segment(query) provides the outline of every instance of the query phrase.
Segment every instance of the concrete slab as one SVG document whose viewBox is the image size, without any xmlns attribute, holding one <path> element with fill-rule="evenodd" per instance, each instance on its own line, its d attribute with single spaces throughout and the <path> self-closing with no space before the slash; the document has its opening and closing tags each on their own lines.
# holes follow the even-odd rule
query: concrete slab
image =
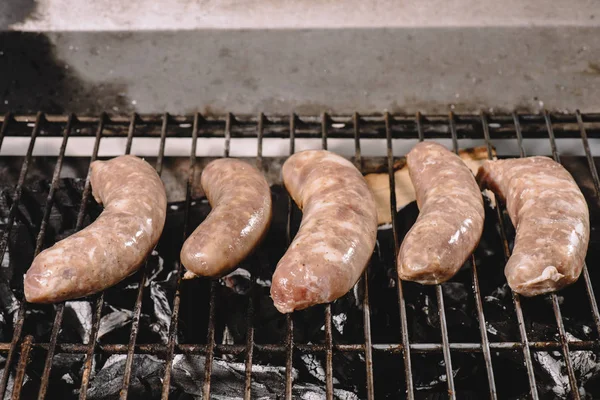
<svg viewBox="0 0 600 400">
<path fill-rule="evenodd" d="M 0 33 L 0 110 L 66 112 L 165 112 L 246 113 L 333 112 L 338 113 L 395 111 L 436 113 L 449 111 L 508 110 L 518 109 L 536 111 L 541 109 L 599 111 L 600 103 L 600 0 L 577 0 L 565 3 L 542 0 L 528 1 L 393 1 L 389 0 L 357 1 L 307 0 L 259 1 L 157 0 L 76 2 L 64 0 L 3 0 L 5 30 Z"/>
<path fill-rule="evenodd" d="M 253 0 L 144 0 L 121 1 L 107 0 L 84 1 L 62 0 L 37 0 L 35 9 L 28 18 L 11 25 L 12 29 L 34 31 L 52 31 L 153 30 L 239 29 L 308 28 L 334 28 L 429 27 L 546 26 L 550 25 L 597 26 L 600 18 L 600 2 L 596 0 L 572 0 L 564 3 L 551 0 L 479 0 L 475 1 L 419 0 Z M 22 10 L 22 0 L 17 0 L 21 6 L 15 6 L 15 10 Z M 2 0 L 10 3 L 16 0 Z"/>
</svg>

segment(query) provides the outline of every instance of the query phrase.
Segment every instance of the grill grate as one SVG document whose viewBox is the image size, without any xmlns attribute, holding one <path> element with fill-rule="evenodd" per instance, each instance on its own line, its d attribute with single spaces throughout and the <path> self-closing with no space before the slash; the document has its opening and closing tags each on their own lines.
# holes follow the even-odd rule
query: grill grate
<svg viewBox="0 0 600 400">
<path fill-rule="evenodd" d="M 32 306 L 24 302 L 19 304 L 10 342 L 0 342 L 0 352 L 7 356 L 0 384 L 0 393 L 10 395 L 9 375 L 14 374 L 13 400 L 19 398 L 32 352 L 41 351 L 45 356 L 39 379 L 38 398 L 44 399 L 48 391 L 55 353 L 85 354 L 79 397 L 85 400 L 93 373 L 94 355 L 99 354 L 126 354 L 120 398 L 127 399 L 133 374 L 134 354 L 154 354 L 166 360 L 162 383 L 162 399 L 169 397 L 172 374 L 172 364 L 175 354 L 205 354 L 203 397 L 210 398 L 213 361 L 216 355 L 244 355 L 244 399 L 252 398 L 253 367 L 256 354 L 280 354 L 285 361 L 285 388 L 281 396 L 292 399 L 294 357 L 297 352 L 325 355 L 325 391 L 328 399 L 334 399 L 334 353 L 360 353 L 365 358 L 365 398 L 375 399 L 378 378 L 374 370 L 376 354 L 386 353 L 402 360 L 404 373 L 397 371 L 398 379 L 403 379 L 408 399 L 416 399 L 413 358 L 417 353 L 442 355 L 445 370 L 448 397 L 454 399 L 457 395 L 452 360 L 455 353 L 477 353 L 483 356 L 490 398 L 495 399 L 499 396 L 495 378 L 499 372 L 494 366 L 492 352 L 522 351 L 531 398 L 538 399 L 539 395 L 532 353 L 540 351 L 558 351 L 562 353 L 572 398 L 580 398 L 577 375 L 571 361 L 576 350 L 600 351 L 600 340 L 569 340 L 561 310 L 560 293 L 548 296 L 556 321 L 558 340 L 529 340 L 521 297 L 511 294 L 520 337 L 518 341 L 489 341 L 480 282 L 482 266 L 470 257 L 472 290 L 481 342 L 466 343 L 451 341 L 442 284 L 435 287 L 441 342 L 422 343 L 410 341 L 407 283 L 396 281 L 400 326 L 397 343 L 375 343 L 373 339 L 372 312 L 370 298 L 369 278 L 366 272 L 360 282 L 364 339 L 361 343 L 336 343 L 333 333 L 331 304 L 324 307 L 324 343 L 296 343 L 293 328 L 303 325 L 293 314 L 284 317 L 286 337 L 279 343 L 260 344 L 255 341 L 255 296 L 256 276 L 252 276 L 248 302 L 245 343 L 218 344 L 215 337 L 218 301 L 217 296 L 218 282 L 210 283 L 206 343 L 178 343 L 181 302 L 181 265 L 176 263 L 177 280 L 172 305 L 172 316 L 166 343 L 137 343 L 148 267 L 144 266 L 136 276 L 139 281 L 128 343 L 102 344 L 97 341 L 104 302 L 104 293 L 93 297 L 93 315 L 91 332 L 88 343 L 60 343 L 59 338 L 65 312 L 65 304 L 56 305 L 49 341 L 41 341 L 24 329 L 26 318 L 34 318 L 27 312 Z M 6 256 L 10 235 L 18 217 L 18 210 L 37 138 L 59 136 L 61 142 L 35 246 L 35 255 L 43 249 L 50 214 L 59 182 L 69 139 L 81 136 L 94 137 L 94 144 L 90 162 L 98 158 L 101 140 L 108 137 L 126 137 L 124 153 L 131 153 L 133 138 L 158 137 L 160 141 L 155 168 L 160 175 L 164 169 L 166 141 L 171 138 L 191 137 L 183 224 L 180 245 L 194 227 L 188 225 L 194 182 L 197 175 L 197 143 L 199 138 L 224 137 L 223 157 L 230 157 L 231 141 L 240 138 L 254 138 L 257 142 L 256 164 L 263 168 L 263 141 L 264 137 L 289 139 L 289 154 L 296 152 L 296 139 L 320 139 L 322 148 L 327 149 L 329 138 L 354 140 L 354 164 L 364 172 L 365 159 L 361 151 L 361 139 L 384 139 L 390 187 L 395 187 L 394 166 L 394 145 L 398 139 L 451 139 L 453 150 L 458 151 L 460 139 L 483 139 L 491 159 L 493 139 L 516 139 L 520 157 L 525 156 L 524 139 L 549 140 L 552 157 L 560 162 L 557 142 L 566 138 L 577 138 L 581 140 L 596 196 L 600 195 L 600 181 L 588 138 L 600 139 L 600 114 L 576 114 L 516 115 L 466 115 L 432 116 L 353 115 L 349 116 L 277 116 L 237 117 L 229 114 L 224 117 L 153 115 L 145 116 L 113 117 L 103 114 L 99 117 L 51 116 L 39 113 L 35 117 L 4 115 L 0 131 L 0 149 L 8 137 L 19 136 L 30 138 L 20 170 L 9 213 L 0 241 L 0 262 Z M 597 334 L 600 338 L 600 315 L 587 265 L 578 285 L 584 285 Z M 509 232 L 505 222 L 505 209 L 495 207 L 505 259 L 510 255 Z M 76 231 L 83 227 L 91 191 L 88 172 L 76 223 Z M 398 251 L 400 231 L 396 208 L 396 196 L 393 189 L 390 194 L 394 251 Z M 288 198 L 286 237 L 288 245 L 294 234 L 292 201 Z"/>
</svg>

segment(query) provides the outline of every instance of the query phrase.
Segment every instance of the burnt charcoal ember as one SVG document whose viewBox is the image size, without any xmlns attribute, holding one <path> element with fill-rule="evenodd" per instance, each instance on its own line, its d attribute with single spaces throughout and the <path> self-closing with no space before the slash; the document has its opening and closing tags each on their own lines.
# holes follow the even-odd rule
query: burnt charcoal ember
<svg viewBox="0 0 600 400">
<path fill-rule="evenodd" d="M 554 398 L 568 398 L 570 389 L 569 380 L 565 363 L 564 358 L 561 353 L 557 351 L 551 352 L 544 352 L 540 351 L 533 354 L 534 359 L 541 368 L 544 373 L 540 373 L 541 381 L 538 385 L 541 392 L 546 396 Z M 590 351 L 571 351 L 571 361 L 579 386 L 578 390 L 583 398 L 595 398 L 594 393 L 587 393 L 585 387 L 588 382 L 597 378 L 600 374 L 600 362 L 598 353 Z M 567 332 L 567 340 L 574 341 L 580 340 Z"/>
<path fill-rule="evenodd" d="M 129 389 L 130 394 L 134 398 L 160 398 L 161 386 L 161 379 L 164 369 L 163 363 L 158 357 L 147 355 L 135 355 L 133 359 L 133 374 Z M 113 399 L 118 398 L 122 384 L 122 380 L 125 367 L 126 355 L 114 355 L 109 357 L 90 383 L 88 391 L 88 398 L 93 399 Z"/>
<path fill-rule="evenodd" d="M 272 185 L 274 212 L 272 225 L 263 243 L 237 270 L 217 281 L 215 323 L 215 342 L 245 344 L 249 321 L 248 306 L 252 297 L 254 338 L 257 343 L 285 343 L 286 317 L 277 312 L 269 295 L 272 274 L 287 245 L 288 196 L 282 185 Z M 177 277 L 175 273 L 183 237 L 186 209 L 185 202 L 169 203 L 167 222 L 157 249 L 148 259 L 137 343 L 166 343 Z M 32 179 L 23 189 L 22 201 L 17 209 L 6 256 L 2 263 L 0 286 L 0 338 L 9 342 L 22 293 L 22 275 L 31 261 L 49 188 L 48 179 Z M 512 297 L 503 272 L 505 261 L 503 243 L 495 210 L 487 204 L 485 231 L 475 254 L 489 341 L 520 341 Z M 372 337 L 374 344 L 401 343 L 401 329 L 394 255 L 394 237 L 390 226 L 382 226 L 378 232 L 378 241 L 368 270 Z M 479 324 L 472 286 L 472 266 L 468 261 L 454 279 L 442 285 L 449 334 L 451 342 L 480 342 Z M 141 279 L 141 271 L 105 292 L 99 343 L 128 343 L 131 329 L 131 318 Z M 439 313 L 435 288 L 404 282 L 403 286 L 407 309 L 409 338 L 412 343 L 441 343 Z M 196 279 L 182 282 L 179 330 L 176 340 L 182 343 L 202 343 L 206 340 L 211 279 Z M 47 247 L 74 232 L 85 180 L 81 179 L 60 179 L 43 246 Z M 365 343 L 362 304 L 364 292 L 361 284 L 331 305 L 333 344 Z M 343 353 L 333 350 L 333 376 L 336 399 L 366 399 L 366 361 L 362 352 Z M 252 393 L 255 398 L 276 398 L 284 392 L 285 374 L 285 353 L 254 351 Z M 319 399 L 325 396 L 325 356 L 323 352 L 308 353 L 294 351 L 294 398 Z M 581 285 L 558 293 L 566 329 L 572 339 L 597 340 L 597 335 L 587 302 L 585 291 Z M 528 386 L 522 351 L 492 352 L 497 387 L 501 398 L 527 398 Z M 453 373 L 458 398 L 479 398 L 488 391 L 485 367 L 481 353 L 452 352 Z M 413 378 L 419 399 L 445 398 L 447 394 L 446 370 L 441 353 L 423 355 L 413 352 Z M 213 399 L 238 399 L 244 391 L 244 357 L 243 353 L 235 356 L 220 356 L 214 360 L 211 390 Z M 402 354 L 374 351 L 375 398 L 397 398 L 405 396 Z M 204 375 L 204 356 L 177 355 L 173 361 L 171 398 L 201 398 Z M 105 399 L 118 397 L 126 356 L 97 354 L 95 358 L 89 398 Z M 48 398 L 77 398 L 84 355 L 55 354 Z M 159 398 L 164 372 L 164 360 L 151 355 L 135 355 L 130 398 Z M 59 341 L 65 343 L 88 343 L 96 296 L 67 303 Z M 532 352 L 540 394 L 544 397 L 561 397 L 568 384 L 564 362 L 552 352 Z M 558 340 L 552 305 L 546 297 L 522 300 L 529 340 Z M 294 342 L 304 344 L 325 344 L 324 305 L 294 313 Z M 597 395 L 600 378 L 596 352 L 573 351 L 572 361 L 584 395 L 590 398 Z M 29 306 L 24 333 L 34 335 L 36 342 L 48 341 L 54 316 L 54 306 Z M 189 209 L 188 234 L 209 214 L 210 206 L 204 197 L 192 201 Z M 398 213 L 396 223 L 400 242 L 418 215 L 417 204 L 411 203 Z M 45 353 L 36 348 L 27 373 L 27 389 L 38 386 Z M 5 226 L 14 192 L 14 185 L 0 188 L 0 232 Z M 98 216 L 102 209 L 90 196 L 84 220 L 84 227 Z M 295 234 L 301 219 L 301 213 L 293 203 L 291 235 Z M 515 232 L 505 214 L 503 218 L 510 248 Z M 588 264 L 598 259 L 593 231 Z M 592 267 L 590 274 L 594 283 L 597 274 Z M 511 370 L 518 379 L 501 372 Z"/>
<path fill-rule="evenodd" d="M 76 301 L 67 301 L 65 304 L 65 310 L 64 315 L 65 325 L 70 329 L 74 330 L 79 336 L 80 341 L 85 344 L 89 343 L 89 338 L 92 327 L 92 305 L 89 301 L 83 300 L 78 300 Z"/>
</svg>

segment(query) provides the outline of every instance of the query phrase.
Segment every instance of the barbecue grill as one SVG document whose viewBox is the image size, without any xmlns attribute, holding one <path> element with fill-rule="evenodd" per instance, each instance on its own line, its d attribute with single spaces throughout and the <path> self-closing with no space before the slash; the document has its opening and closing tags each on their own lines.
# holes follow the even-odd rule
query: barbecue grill
<svg viewBox="0 0 600 400">
<path fill-rule="evenodd" d="M 3 169 L 0 252 L 3 272 L 0 288 L 3 316 L 0 349 L 4 362 L 0 391 L 7 398 L 187 398 L 315 398 L 502 398 L 587 397 L 600 395 L 600 364 L 595 361 L 600 348 L 600 315 L 595 294 L 600 277 L 594 267 L 598 254 L 600 180 L 593 152 L 600 138 L 600 114 L 544 113 L 534 115 L 482 113 L 478 115 L 327 115 L 136 115 L 6 115 L 0 119 L 0 165 Z M 395 163 L 416 140 L 441 140 L 455 150 L 477 144 L 487 145 L 488 156 L 526 156 L 534 152 L 550 155 L 572 172 L 588 201 L 592 218 L 591 239 L 586 266 L 578 283 L 555 294 L 528 299 L 509 291 L 502 272 L 515 234 L 503 207 L 486 204 L 486 226 L 480 247 L 453 280 L 430 288 L 396 279 L 394 258 L 402 238 L 417 216 L 415 204 L 397 211 L 394 189 L 390 191 L 392 226 L 378 230 L 378 245 L 367 270 L 352 292 L 334 303 L 284 316 L 276 313 L 268 297 L 269 275 L 297 229 L 301 215 L 282 187 L 278 171 L 286 154 L 266 154 L 266 142 L 276 143 L 291 154 L 300 149 L 297 143 L 332 150 L 351 149 L 351 159 L 362 172 L 387 173 L 393 188 Z M 101 211 L 92 198 L 87 172 L 91 160 L 131 152 L 145 155 L 164 179 L 170 202 L 164 236 L 144 267 L 119 285 L 83 301 L 52 306 L 24 303 L 21 278 L 35 254 L 91 222 Z M 265 172 L 272 186 L 275 210 L 272 230 L 258 251 L 241 266 L 247 272 L 218 280 L 182 281 L 178 255 L 183 241 L 210 210 L 199 188 L 199 177 L 207 149 L 223 144 L 218 156 L 235 156 L 236 142 L 243 143 L 237 151 L 247 152 L 246 138 L 257 148 L 253 161 Z M 114 154 L 102 149 L 102 141 L 113 141 Z M 170 143 L 176 143 L 190 152 L 185 157 Z M 19 142 L 23 146 L 7 150 L 1 146 Z"/>
</svg>

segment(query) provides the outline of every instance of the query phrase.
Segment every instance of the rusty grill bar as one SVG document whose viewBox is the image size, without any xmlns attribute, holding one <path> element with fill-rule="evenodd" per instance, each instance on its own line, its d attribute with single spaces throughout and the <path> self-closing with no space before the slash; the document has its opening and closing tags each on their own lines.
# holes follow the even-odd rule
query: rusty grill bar
<svg viewBox="0 0 600 400">
<path fill-rule="evenodd" d="M 65 309 L 64 303 L 56 306 L 49 342 L 38 341 L 35 336 L 22 333 L 30 304 L 20 302 L 10 342 L 0 343 L 0 352 L 7 358 L 0 383 L 0 393 L 19 400 L 31 353 L 42 350 L 45 354 L 37 397 L 42 400 L 47 394 L 55 353 L 85 354 L 79 398 L 85 399 L 92 374 L 94 354 L 127 354 L 120 396 L 124 400 L 129 394 L 134 354 L 154 354 L 165 360 L 162 393 L 163 400 L 169 396 L 174 354 L 205 354 L 203 397 L 210 398 L 213 360 L 216 355 L 244 355 L 244 399 L 252 398 L 252 368 L 256 353 L 278 353 L 285 358 L 285 391 L 279 395 L 292 400 L 294 353 L 305 352 L 325 355 L 325 391 L 329 400 L 334 398 L 334 357 L 336 353 L 360 353 L 364 355 L 366 398 L 375 399 L 378 378 L 374 370 L 374 355 L 384 353 L 398 357 L 404 367 L 397 370 L 397 377 L 404 380 L 407 398 L 415 398 L 415 383 L 413 379 L 413 357 L 418 354 L 435 354 L 442 357 L 446 369 L 448 398 L 457 398 L 451 357 L 457 353 L 475 353 L 483 355 L 490 398 L 499 398 L 494 375 L 503 372 L 493 367 L 492 351 L 522 351 L 531 398 L 539 398 L 532 353 L 539 351 L 560 351 L 565 362 L 572 398 L 579 398 L 577 377 L 571 362 L 574 350 L 600 350 L 600 340 L 572 341 L 567 337 L 559 298 L 556 294 L 548 295 L 556 321 L 558 340 L 550 341 L 529 340 L 521 297 L 513 292 L 512 297 L 520 341 L 489 341 L 480 282 L 483 266 L 477 265 L 474 254 L 470 259 L 472 288 L 481 340 L 476 344 L 450 341 L 442 284 L 435 287 L 441 338 L 439 343 L 410 343 L 405 283 L 396 279 L 400 326 L 396 343 L 374 343 L 372 335 L 370 293 L 368 273 L 357 283 L 362 289 L 362 311 L 364 342 L 351 344 L 334 343 L 331 304 L 324 307 L 324 343 L 296 343 L 293 328 L 302 324 L 293 314 L 285 316 L 286 336 L 278 343 L 261 344 L 254 341 L 254 319 L 256 311 L 253 296 L 256 277 L 252 277 L 248 304 L 246 342 L 237 344 L 220 344 L 215 342 L 216 296 L 217 282 L 210 283 L 208 323 L 206 343 L 188 344 L 178 342 L 181 295 L 181 265 L 176 263 L 177 280 L 167 343 L 137 344 L 147 269 L 145 265 L 137 274 L 139 285 L 135 302 L 128 344 L 100 344 L 97 340 L 104 300 L 103 294 L 95 295 L 91 333 L 87 344 L 58 342 Z M 354 140 L 354 164 L 363 172 L 365 159 L 361 151 L 361 140 L 376 139 L 385 140 L 386 153 L 379 156 L 386 158 L 390 187 L 395 187 L 394 164 L 394 139 L 451 139 L 453 150 L 458 152 L 460 139 L 483 139 L 491 159 L 495 139 L 516 139 L 520 156 L 525 157 L 524 139 L 548 140 L 553 158 L 560 163 L 559 144 L 562 138 L 580 138 L 596 195 L 600 196 L 600 181 L 588 138 L 600 139 L 600 114 L 582 114 L 578 112 L 571 114 L 520 115 L 516 114 L 426 116 L 384 115 L 318 116 L 235 116 L 229 113 L 224 117 L 155 115 L 122 117 L 103 114 L 98 117 L 37 115 L 33 116 L 4 115 L 0 131 L 0 147 L 12 136 L 29 137 L 29 144 L 21 167 L 4 232 L 0 240 L 0 262 L 4 259 L 37 138 L 54 136 L 62 138 L 36 243 L 35 254 L 41 251 L 69 139 L 84 135 L 95 137 L 90 162 L 97 159 L 102 137 L 126 137 L 125 154 L 131 153 L 133 139 L 140 137 L 161 138 L 155 169 L 161 175 L 165 158 L 165 145 L 169 138 L 192 137 L 187 174 L 184 216 L 180 246 L 195 227 L 188 226 L 193 183 L 197 176 L 197 143 L 199 138 L 221 137 L 225 139 L 223 155 L 229 158 L 231 141 L 240 138 L 255 138 L 257 142 L 256 165 L 263 167 L 263 138 L 289 138 L 289 155 L 296 151 L 296 139 L 312 138 L 321 140 L 321 147 L 327 150 L 329 138 Z M 596 330 L 600 338 L 600 314 L 589 272 L 586 265 L 578 285 L 584 285 Z M 91 192 L 88 170 L 75 230 L 82 229 Z M 506 259 L 510 256 L 508 231 L 503 221 L 504 208 L 496 207 L 498 225 Z M 399 246 L 395 190 L 390 190 L 390 201 L 395 254 Z M 288 245 L 295 234 L 292 227 L 293 211 L 292 202 L 288 196 L 287 239 Z M 11 394 L 7 387 L 10 374 L 14 374 L 14 388 Z M 76 126 L 86 126 L 88 130 L 74 131 Z"/>
</svg>

